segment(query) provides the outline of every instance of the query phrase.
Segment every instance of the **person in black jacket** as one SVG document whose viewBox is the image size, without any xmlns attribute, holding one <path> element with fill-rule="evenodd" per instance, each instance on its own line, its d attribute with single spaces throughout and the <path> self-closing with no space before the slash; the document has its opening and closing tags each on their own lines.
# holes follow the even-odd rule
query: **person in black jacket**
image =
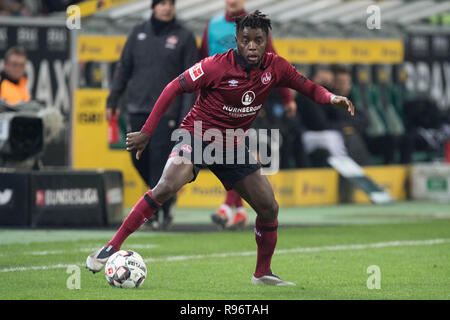
<svg viewBox="0 0 450 320">
<path fill-rule="evenodd" d="M 127 39 L 120 59 L 115 70 L 109 96 L 107 100 L 106 118 L 109 123 L 113 115 L 119 115 L 118 100 L 126 89 L 127 91 L 126 111 L 130 132 L 139 131 L 148 117 L 157 99 L 167 84 L 174 78 L 193 65 L 198 61 L 198 50 L 195 39 L 192 33 L 176 22 L 175 17 L 175 0 L 152 0 L 152 15 L 150 19 L 135 26 Z M 138 162 L 134 153 L 130 154 L 135 167 L 142 178 L 150 188 L 154 187 L 162 173 L 166 161 L 172 147 L 170 143 L 170 135 L 188 112 L 193 104 L 195 97 L 193 93 L 176 99 L 167 114 L 163 117 L 149 143 L 150 144 Z M 163 206 L 164 218 L 162 226 L 165 230 L 170 227 L 173 217 L 171 211 L 176 199 L 172 199 Z M 159 228 L 157 215 L 156 220 L 150 221 L 153 228 Z"/>
</svg>

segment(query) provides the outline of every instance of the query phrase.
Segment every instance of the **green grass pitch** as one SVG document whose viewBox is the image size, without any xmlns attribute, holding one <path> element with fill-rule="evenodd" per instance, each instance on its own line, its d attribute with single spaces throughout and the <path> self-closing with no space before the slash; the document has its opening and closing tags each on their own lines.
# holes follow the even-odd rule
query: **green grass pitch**
<svg viewBox="0 0 450 320">
<path fill-rule="evenodd" d="M 2 280 L 0 287 L 0 299 L 53 299 L 82 300 L 86 299 L 207 300 L 287 300 L 320 299 L 429 299 L 450 300 L 450 204 L 405 202 L 384 206 L 358 205 L 281 209 L 279 216 L 278 244 L 272 262 L 272 270 L 282 278 L 296 283 L 297 287 L 267 287 L 250 285 L 250 280 L 256 263 L 256 245 L 252 228 L 233 232 L 160 232 L 138 231 L 126 240 L 122 248 L 135 250 L 145 258 L 148 270 L 147 278 L 140 289 L 120 289 L 111 287 L 106 280 L 103 272 L 93 274 L 84 268 L 86 256 L 111 238 L 115 230 L 52 230 L 0 229 L 0 273 Z M 181 210 L 177 209 L 175 223 L 192 223 L 209 224 L 210 210 Z M 80 289 L 70 289 L 73 280 L 78 268 Z M 370 287 L 375 283 L 373 276 L 378 276 L 379 289 Z M 379 274 L 373 275 L 370 266 L 378 268 Z M 254 218 L 254 213 L 250 211 L 250 223 Z"/>
</svg>

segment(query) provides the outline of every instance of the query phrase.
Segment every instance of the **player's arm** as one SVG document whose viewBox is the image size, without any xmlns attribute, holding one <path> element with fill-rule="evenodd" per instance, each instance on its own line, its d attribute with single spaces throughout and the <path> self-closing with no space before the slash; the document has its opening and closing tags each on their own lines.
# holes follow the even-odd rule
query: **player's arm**
<svg viewBox="0 0 450 320">
<path fill-rule="evenodd" d="M 280 57 L 280 60 L 277 66 L 280 77 L 279 86 L 287 86 L 299 92 L 319 104 L 332 104 L 343 108 L 347 108 L 348 111 L 353 117 L 354 113 L 354 105 L 348 98 L 336 95 L 333 94 L 323 87 L 315 83 L 308 79 L 300 73 L 288 62 L 284 59 Z"/>
<path fill-rule="evenodd" d="M 188 39 L 186 42 L 183 52 L 183 71 L 189 68 L 195 64 L 199 61 L 199 56 L 195 38 L 194 38 L 193 34 L 190 34 Z M 196 93 L 183 94 L 182 105 L 180 111 L 178 115 L 177 123 L 180 124 L 192 107 L 195 101 L 196 97 Z"/>
<path fill-rule="evenodd" d="M 148 143 L 150 138 L 161 118 L 171 105 L 177 96 L 185 92 L 180 83 L 179 78 L 176 78 L 167 85 L 159 97 L 151 113 L 145 123 L 140 132 L 132 132 L 127 134 L 126 143 L 127 151 L 137 150 L 136 157 L 139 161 L 140 156 Z"/>
<path fill-rule="evenodd" d="M 214 62 L 212 58 L 206 58 L 185 71 L 178 77 L 168 84 L 162 92 L 140 132 L 136 132 L 127 134 L 126 145 L 128 151 L 137 150 L 136 158 L 139 159 L 158 123 L 161 118 L 168 109 L 175 99 L 178 96 L 184 93 L 191 93 L 209 85 L 213 82 L 218 73 L 214 68 Z"/>
</svg>

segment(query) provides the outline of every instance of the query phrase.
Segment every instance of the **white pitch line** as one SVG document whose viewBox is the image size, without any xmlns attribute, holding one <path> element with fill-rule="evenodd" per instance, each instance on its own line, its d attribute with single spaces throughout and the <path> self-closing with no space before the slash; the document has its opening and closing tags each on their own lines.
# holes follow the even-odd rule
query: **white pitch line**
<svg viewBox="0 0 450 320">
<path fill-rule="evenodd" d="M 23 254 L 28 255 L 35 255 L 40 256 L 51 255 L 62 254 L 67 253 L 67 250 L 49 250 L 47 251 L 32 251 L 23 253 Z M 151 249 L 159 247 L 157 246 L 159 245 L 151 244 L 135 244 L 128 247 L 129 250 L 142 249 Z M 71 251 L 85 252 L 89 252 L 90 253 L 94 251 L 99 249 L 98 245 L 97 247 L 81 248 L 75 249 Z"/>
<path fill-rule="evenodd" d="M 275 254 L 296 253 L 325 252 L 323 251 L 343 251 L 352 250 L 371 249 L 391 247 L 410 246 L 435 245 L 438 244 L 450 243 L 450 238 L 445 238 L 443 239 L 413 240 L 407 241 L 397 241 L 362 244 L 338 245 L 332 246 L 310 247 L 303 247 L 297 248 L 276 250 Z M 252 251 L 220 253 L 189 255 L 172 256 L 160 258 L 151 258 L 143 259 L 147 262 L 162 262 L 181 261 L 210 258 L 221 258 L 241 256 L 250 256 L 256 254 L 256 250 Z M 75 264 L 63 264 L 49 265 L 35 266 L 17 267 L 0 269 L 0 273 L 23 271 L 45 270 L 54 269 L 66 268 L 73 265 L 84 266 L 84 264 L 73 263 Z"/>
</svg>

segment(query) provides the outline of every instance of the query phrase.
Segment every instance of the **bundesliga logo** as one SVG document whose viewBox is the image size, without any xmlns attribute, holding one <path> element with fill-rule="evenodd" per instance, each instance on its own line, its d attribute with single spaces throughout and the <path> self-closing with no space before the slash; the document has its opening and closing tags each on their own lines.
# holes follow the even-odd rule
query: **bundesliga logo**
<svg viewBox="0 0 450 320">
<path fill-rule="evenodd" d="M 195 81 L 202 76 L 203 76 L 204 73 L 202 67 L 201 68 L 201 63 L 198 63 L 189 69 L 189 73 L 191 77 L 192 81 Z"/>
</svg>

